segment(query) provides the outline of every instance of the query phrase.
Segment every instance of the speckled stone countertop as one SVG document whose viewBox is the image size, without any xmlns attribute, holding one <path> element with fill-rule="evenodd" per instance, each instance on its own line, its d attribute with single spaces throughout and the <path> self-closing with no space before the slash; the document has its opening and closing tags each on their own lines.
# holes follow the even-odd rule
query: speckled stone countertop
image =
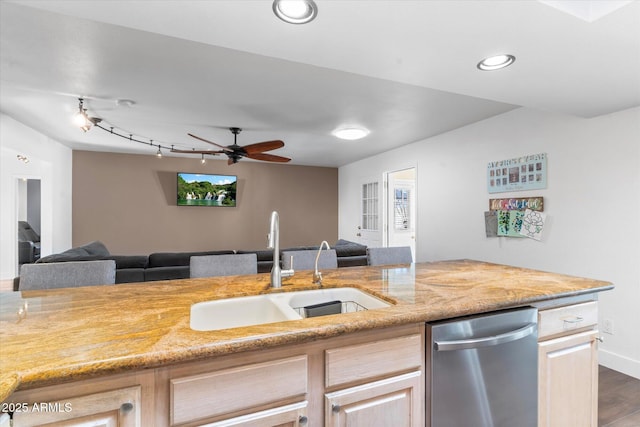
<svg viewBox="0 0 640 427">
<path fill-rule="evenodd" d="M 18 388 L 28 388 L 136 369 L 149 368 L 208 357 L 320 339 L 363 330 L 451 318 L 529 304 L 551 299 L 597 292 L 614 288 L 607 282 L 467 260 L 459 260 L 390 267 L 354 267 L 323 271 L 324 287 L 357 287 L 395 304 L 387 308 L 216 331 L 202 332 L 191 330 L 189 326 L 191 305 L 198 302 L 231 297 L 317 288 L 312 282 L 310 270 L 297 272 L 293 278 L 284 279 L 282 289 L 269 289 L 269 274 L 169 281 L 6 293 L 0 294 L 0 402 Z"/>
</svg>

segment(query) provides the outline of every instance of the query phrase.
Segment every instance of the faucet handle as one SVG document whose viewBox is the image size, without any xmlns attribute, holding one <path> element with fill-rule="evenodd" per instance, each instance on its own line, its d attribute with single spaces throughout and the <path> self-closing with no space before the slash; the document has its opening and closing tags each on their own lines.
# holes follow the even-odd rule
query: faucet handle
<svg viewBox="0 0 640 427">
<path fill-rule="evenodd" d="M 286 270 L 281 270 L 281 276 L 284 277 L 291 277 L 293 276 L 295 272 L 293 266 L 293 255 L 291 255 L 290 258 L 290 268 Z"/>
</svg>

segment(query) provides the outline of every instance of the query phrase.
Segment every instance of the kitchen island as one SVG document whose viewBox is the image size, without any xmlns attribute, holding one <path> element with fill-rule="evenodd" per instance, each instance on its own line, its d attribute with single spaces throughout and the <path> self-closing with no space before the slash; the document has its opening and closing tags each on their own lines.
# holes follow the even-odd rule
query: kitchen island
<svg viewBox="0 0 640 427">
<path fill-rule="evenodd" d="M 558 274 L 468 260 L 429 262 L 409 266 L 357 267 L 323 271 L 323 287 L 356 287 L 391 303 L 388 308 L 214 331 L 195 331 L 189 328 L 190 307 L 195 303 L 224 298 L 319 288 L 312 284 L 312 271 L 301 271 L 285 280 L 281 289 L 269 288 L 269 274 L 167 281 L 151 283 L 19 292 L 3 294 L 0 303 L 0 396 L 3 401 L 16 391 L 134 372 L 151 372 L 155 369 L 192 362 L 199 362 L 264 350 L 273 350 L 357 334 L 372 334 L 396 328 L 407 328 L 427 322 L 529 305 L 546 304 L 555 300 L 578 298 L 614 288 L 612 283 Z"/>
</svg>

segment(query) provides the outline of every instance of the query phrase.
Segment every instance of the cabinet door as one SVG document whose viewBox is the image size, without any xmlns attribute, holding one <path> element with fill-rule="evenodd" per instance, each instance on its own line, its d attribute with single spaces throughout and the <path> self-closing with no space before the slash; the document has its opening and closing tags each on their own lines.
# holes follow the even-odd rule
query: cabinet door
<svg viewBox="0 0 640 427">
<path fill-rule="evenodd" d="M 585 332 L 545 341 L 539 343 L 539 378 L 538 421 L 539 427 L 592 426 L 597 427 L 598 379 L 597 344 L 597 330 Z"/>
<path fill-rule="evenodd" d="M 47 425 L 63 427 L 81 426 L 102 427 L 141 427 L 140 415 L 141 389 L 140 385 L 132 387 L 65 399 L 53 402 L 33 402 L 28 404 L 28 411 L 14 412 L 13 427 Z"/>
<path fill-rule="evenodd" d="M 307 401 L 275 408 L 245 415 L 226 420 L 203 425 L 200 427 L 230 427 L 234 426 L 251 427 L 305 427 L 307 424 L 307 415 L 306 411 L 307 405 Z"/>
<path fill-rule="evenodd" d="M 335 427 L 353 426 L 374 427 L 416 427 L 424 425 L 423 403 L 421 394 L 423 377 L 419 371 L 398 376 L 331 393 L 325 394 L 325 425 Z"/>
</svg>

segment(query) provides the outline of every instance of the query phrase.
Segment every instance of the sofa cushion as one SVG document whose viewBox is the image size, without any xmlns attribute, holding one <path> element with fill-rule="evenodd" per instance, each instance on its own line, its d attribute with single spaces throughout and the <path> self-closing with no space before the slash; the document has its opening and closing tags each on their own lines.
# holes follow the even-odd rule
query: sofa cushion
<svg viewBox="0 0 640 427">
<path fill-rule="evenodd" d="M 117 269 L 143 269 L 147 267 L 148 261 L 148 256 L 144 255 L 108 255 L 110 256 L 102 257 L 102 259 L 111 259 L 115 261 Z"/>
<path fill-rule="evenodd" d="M 116 284 L 126 283 L 143 282 L 145 281 L 145 268 L 127 268 L 125 269 L 116 269 Z"/>
<path fill-rule="evenodd" d="M 340 239 L 336 243 L 333 247 L 336 251 L 338 257 L 367 256 L 367 246 L 358 243 Z"/>
<path fill-rule="evenodd" d="M 238 254 L 256 254 L 257 260 L 258 262 L 263 261 L 273 261 L 273 251 L 272 249 L 269 249 L 265 250 L 255 250 L 251 251 L 245 250 L 239 250 L 235 252 Z"/>
<path fill-rule="evenodd" d="M 359 256 L 343 256 L 337 258 L 339 268 L 345 267 L 364 266 L 368 265 L 368 259 L 366 255 L 361 255 Z"/>
<path fill-rule="evenodd" d="M 148 268 L 144 270 L 144 280 L 147 281 L 170 280 L 177 279 L 186 279 L 190 277 L 190 269 L 189 265 L 185 266 L 166 266 L 160 267 Z"/>
<path fill-rule="evenodd" d="M 226 254 L 232 254 L 235 252 L 231 250 L 222 250 L 220 251 L 187 252 L 173 252 L 153 253 L 149 255 L 147 268 L 150 268 L 172 266 L 189 266 L 191 256 L 213 255 Z"/>
<path fill-rule="evenodd" d="M 99 259 L 96 257 L 105 257 L 110 255 L 110 254 L 105 245 L 98 241 L 94 241 L 87 244 L 69 249 L 61 253 L 49 255 L 38 260 L 38 262 L 59 262 L 81 260 L 86 260 Z"/>
</svg>

